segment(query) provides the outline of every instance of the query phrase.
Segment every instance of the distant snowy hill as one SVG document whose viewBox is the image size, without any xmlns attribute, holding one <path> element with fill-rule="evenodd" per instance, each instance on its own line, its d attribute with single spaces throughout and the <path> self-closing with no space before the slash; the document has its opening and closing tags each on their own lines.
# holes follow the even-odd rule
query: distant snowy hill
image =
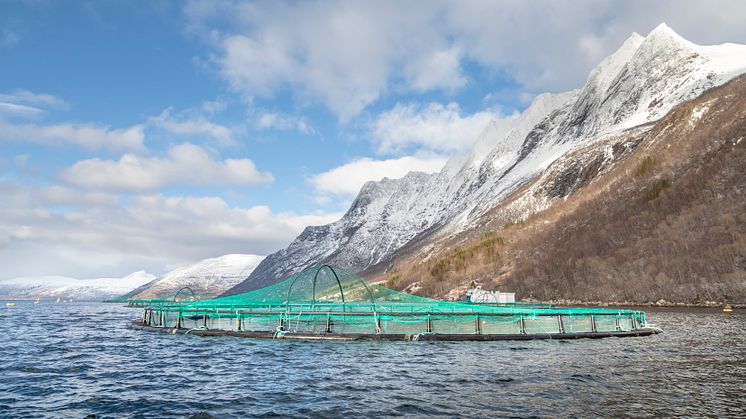
<svg viewBox="0 0 746 419">
<path fill-rule="evenodd" d="M 452 236 L 477 225 L 485 214 L 545 172 L 550 165 L 570 153 L 604 141 L 611 135 L 632 129 L 639 134 L 677 105 L 693 98 L 746 72 L 746 45 L 699 46 L 684 39 L 663 23 L 645 37 L 635 33 L 614 53 L 602 61 L 590 74 L 584 86 L 579 90 L 564 93 L 539 95 L 518 118 L 491 123 L 486 127 L 469 156 L 454 158 L 440 172 L 431 175 L 413 172 L 400 179 L 366 183 L 346 214 L 339 220 L 328 225 L 308 227 L 286 248 L 267 257 L 252 273 L 248 279 L 227 292 L 231 294 L 252 290 L 278 281 L 311 265 L 328 262 L 357 272 L 384 267 L 406 248 L 414 248 L 436 237 Z M 519 220 L 548 207 L 553 197 L 539 192 L 530 196 L 526 195 L 512 207 L 511 219 Z"/>
<path fill-rule="evenodd" d="M 130 290 L 153 280 L 155 276 L 143 271 L 139 271 L 122 278 L 79 279 L 60 276 L 23 277 L 4 280 L 0 280 L 0 299 L 54 299 L 58 298 L 63 299 L 100 301 L 116 297 Z"/>
<path fill-rule="evenodd" d="M 130 298 L 142 299 L 165 298 L 173 296 L 184 287 L 189 287 L 201 298 L 209 298 L 219 295 L 248 277 L 265 257 L 247 254 L 230 254 L 219 257 L 206 259 L 191 265 L 176 269 L 133 290 L 123 296 Z"/>
</svg>

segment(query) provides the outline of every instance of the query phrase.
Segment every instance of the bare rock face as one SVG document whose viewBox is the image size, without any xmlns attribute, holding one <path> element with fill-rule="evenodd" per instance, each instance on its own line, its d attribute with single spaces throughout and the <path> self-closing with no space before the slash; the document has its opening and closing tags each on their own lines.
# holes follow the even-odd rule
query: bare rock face
<svg viewBox="0 0 746 419">
<path fill-rule="evenodd" d="M 553 162 L 580 149 L 603 141 L 610 135 L 634 128 L 634 137 L 679 104 L 746 71 L 746 46 L 728 44 L 717 46 L 701 46 L 690 43 L 662 24 L 645 37 L 634 34 L 613 54 L 602 61 L 590 74 L 582 89 L 565 93 L 539 95 L 528 109 L 507 125 L 502 121 L 489 124 L 481 135 L 469 157 L 452 159 L 439 174 L 411 173 L 398 180 L 384 180 L 365 184 L 349 210 L 340 220 L 325 226 L 309 227 L 285 249 L 267 257 L 248 278 L 227 292 L 231 294 L 249 291 L 278 281 L 311 265 L 329 263 L 357 272 L 386 264 L 403 249 L 429 237 L 441 237 L 453 235 L 475 225 L 486 212 L 505 201 L 511 194 L 545 172 Z M 633 142 L 597 156 L 590 160 L 579 159 L 569 164 L 554 182 L 513 207 L 514 216 L 521 219 L 544 208 L 551 199 L 566 196 L 609 167 Z"/>
</svg>

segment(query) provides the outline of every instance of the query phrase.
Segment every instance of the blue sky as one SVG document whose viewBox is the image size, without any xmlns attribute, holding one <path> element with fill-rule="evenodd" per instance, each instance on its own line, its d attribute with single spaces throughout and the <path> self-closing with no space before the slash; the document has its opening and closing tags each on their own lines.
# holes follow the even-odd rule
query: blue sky
<svg viewBox="0 0 746 419">
<path fill-rule="evenodd" d="M 141 2 L 3 1 L 0 7 L 0 195 L 0 278 L 52 274 L 85 277 L 117 276 L 144 268 L 156 274 L 185 263 L 227 253 L 268 254 L 288 244 L 306 225 L 329 223 L 342 215 L 364 181 L 403 176 L 408 170 L 436 171 L 452 156 L 467 152 L 489 119 L 508 118 L 524 109 L 537 93 L 580 88 L 590 69 L 635 31 L 644 34 L 663 21 L 691 41 L 703 44 L 746 41 L 744 6 L 738 2 L 573 2 L 358 2 L 336 1 L 304 2 L 163 1 Z"/>
</svg>

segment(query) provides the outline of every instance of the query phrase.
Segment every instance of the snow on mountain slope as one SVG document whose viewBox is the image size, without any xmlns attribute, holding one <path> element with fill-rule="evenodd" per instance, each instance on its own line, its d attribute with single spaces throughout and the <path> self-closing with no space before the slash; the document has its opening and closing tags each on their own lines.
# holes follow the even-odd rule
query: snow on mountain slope
<svg viewBox="0 0 746 419">
<path fill-rule="evenodd" d="M 660 119 L 675 105 L 698 96 L 707 89 L 721 84 L 746 71 L 746 45 L 727 44 L 714 46 L 700 46 L 692 43 L 681 37 L 665 24 L 661 24 L 651 32 L 629 61 L 621 70 L 612 83 L 601 107 L 600 115 L 615 115 L 608 130 L 618 130 Z"/>
<path fill-rule="evenodd" d="M 23 277 L 4 280 L 0 281 L 0 298 L 7 299 L 55 299 L 94 300 L 99 301 L 113 298 L 143 284 L 153 280 L 155 276 L 143 271 L 139 271 L 122 278 L 79 279 L 60 276 Z"/>
<path fill-rule="evenodd" d="M 635 33 L 613 54 L 605 59 L 591 72 L 585 85 L 573 102 L 551 114 L 526 135 L 520 151 L 512 157 L 512 161 L 495 172 L 499 174 L 498 180 L 474 196 L 475 207 L 451 220 L 449 231 L 458 230 L 498 203 L 518 187 L 544 170 L 553 162 L 573 149 L 601 138 L 605 135 L 658 120 L 677 104 L 695 97 L 710 88 L 721 84 L 746 71 L 746 46 L 729 44 L 721 46 L 703 47 L 686 41 L 662 23 L 645 38 Z M 526 214 L 542 209 L 542 207 L 525 208 Z"/>
<path fill-rule="evenodd" d="M 484 159 L 500 159 L 504 154 L 513 153 L 521 146 L 518 140 L 548 113 L 574 97 L 575 92 L 557 95 L 551 94 L 540 95 L 528 109 L 512 121 L 511 128 L 506 130 L 497 124 L 489 124 L 480 136 L 479 142 L 494 144 L 486 156 L 475 152 L 467 157 L 457 157 L 449 161 L 440 173 L 432 174 L 413 172 L 397 180 L 384 179 L 378 182 L 368 182 L 364 185 L 348 211 L 340 220 L 329 225 L 307 227 L 287 248 L 268 256 L 250 276 L 251 288 L 240 284 L 227 293 L 243 292 L 273 283 L 313 264 L 327 262 L 344 267 L 363 268 L 377 264 L 426 230 L 439 228 L 446 216 L 462 207 L 470 193 L 491 176 L 492 162 Z"/>
<path fill-rule="evenodd" d="M 163 276 L 149 282 L 127 293 L 124 297 L 140 299 L 164 298 L 173 296 L 183 288 L 188 287 L 192 289 L 196 295 L 202 298 L 208 298 L 216 296 L 247 278 L 265 257 L 247 254 L 230 254 L 218 257 L 206 259 L 191 265 L 173 270 Z"/>
<path fill-rule="evenodd" d="M 746 46 L 729 44 L 703 47 L 686 41 L 662 23 L 645 38 L 635 33 L 613 54 L 602 61 L 590 74 L 582 89 L 557 95 L 547 94 L 538 96 L 532 105 L 516 119 L 488 124 L 469 157 L 452 159 L 438 174 L 411 173 L 400 179 L 366 183 L 342 220 L 325 226 L 309 227 L 287 248 L 267 257 L 245 282 L 231 289 L 228 293 L 245 292 L 274 282 L 314 264 L 332 263 L 354 271 L 361 271 L 387 260 L 405 245 L 411 245 L 429 234 L 452 235 L 477 222 L 482 214 L 497 205 L 513 192 L 546 170 L 552 162 L 575 149 L 602 139 L 609 134 L 657 120 L 676 105 L 732 78 L 746 71 Z M 547 200 L 533 200 L 537 207 L 515 208 L 518 213 L 527 214 L 539 210 Z"/>
</svg>

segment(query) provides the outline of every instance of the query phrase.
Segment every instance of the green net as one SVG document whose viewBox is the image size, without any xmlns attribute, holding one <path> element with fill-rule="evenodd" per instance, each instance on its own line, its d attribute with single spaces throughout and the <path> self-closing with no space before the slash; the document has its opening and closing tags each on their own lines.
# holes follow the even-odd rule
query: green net
<svg viewBox="0 0 746 419">
<path fill-rule="evenodd" d="M 242 294 L 200 301 L 162 302 L 150 306 L 146 309 L 143 321 L 150 326 L 226 330 L 231 331 L 358 334 L 412 334 L 433 333 L 458 335 L 473 334 L 547 334 L 633 331 L 644 327 L 646 321 L 644 312 L 632 310 L 593 308 L 560 308 L 549 306 L 513 304 L 502 306 L 472 304 L 464 302 L 449 302 L 416 296 L 390 289 L 335 267 L 324 265 L 305 270 L 274 285 Z"/>
</svg>

